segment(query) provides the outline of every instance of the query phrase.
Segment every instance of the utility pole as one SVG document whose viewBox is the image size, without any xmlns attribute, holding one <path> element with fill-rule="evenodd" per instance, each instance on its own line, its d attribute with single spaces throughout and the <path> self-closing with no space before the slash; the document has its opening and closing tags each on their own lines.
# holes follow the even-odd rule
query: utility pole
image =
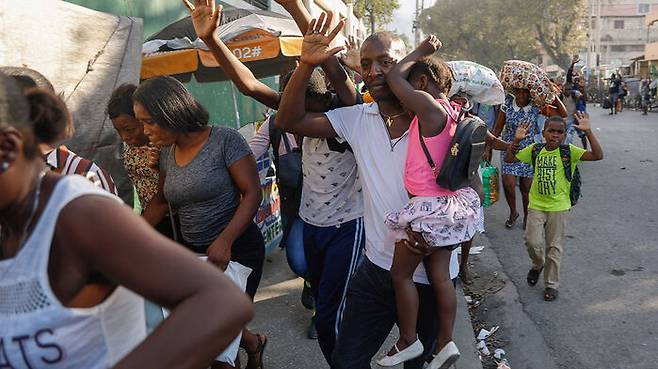
<svg viewBox="0 0 658 369">
<path fill-rule="evenodd" d="M 414 33 L 414 47 L 418 46 L 422 40 L 421 14 L 424 8 L 424 0 L 416 0 L 415 13 L 415 18 L 413 23 L 412 30 Z"/>
<path fill-rule="evenodd" d="M 599 93 L 599 100 L 603 102 L 603 92 L 601 88 L 601 83 L 602 79 L 601 70 L 600 63 L 601 65 L 601 37 L 602 33 L 601 10 L 601 0 L 596 0 L 597 11 L 596 20 L 596 51 L 595 55 L 596 59 L 596 63 L 597 74 L 596 72 L 597 80 L 597 89 Z"/>
</svg>

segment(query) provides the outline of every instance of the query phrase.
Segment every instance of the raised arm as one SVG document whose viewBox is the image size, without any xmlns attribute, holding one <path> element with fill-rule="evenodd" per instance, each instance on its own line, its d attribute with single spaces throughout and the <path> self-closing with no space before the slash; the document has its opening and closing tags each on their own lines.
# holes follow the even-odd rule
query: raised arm
<svg viewBox="0 0 658 369">
<path fill-rule="evenodd" d="M 573 83 L 573 72 L 575 64 L 577 64 L 580 60 L 578 56 L 574 56 L 572 59 L 571 63 L 566 75 L 566 82 L 569 83 Z"/>
<path fill-rule="evenodd" d="M 516 154 L 519 150 L 519 143 L 528 136 L 529 132 L 528 133 L 530 123 L 525 123 L 518 126 L 514 136 L 513 140 L 509 145 L 506 151 L 506 155 L 505 156 L 504 161 L 508 163 L 518 162 L 520 161 L 516 158 Z"/>
<path fill-rule="evenodd" d="M 338 97 L 345 106 L 350 106 L 356 104 L 357 96 L 355 87 L 340 63 L 336 56 L 327 59 L 321 66 L 335 90 Z M 308 11 L 300 0 L 274 0 L 278 3 L 292 16 L 299 29 L 303 32 L 307 30 L 312 18 Z M 331 25 L 333 13 L 328 13 L 326 22 Z M 320 18 L 324 17 L 321 14 Z"/>
<path fill-rule="evenodd" d="M 439 111 L 443 111 L 433 96 L 426 92 L 415 89 L 407 79 L 410 71 L 416 62 L 423 58 L 431 55 L 436 51 L 441 48 L 441 43 L 436 36 L 431 35 L 418 46 L 418 47 L 399 62 L 396 65 L 386 76 L 388 85 L 393 92 L 404 106 L 415 113 L 422 121 L 434 121 L 429 115 Z"/>
<path fill-rule="evenodd" d="M 310 23 L 304 38 L 300 60 L 300 64 L 291 77 L 284 91 L 275 121 L 277 126 L 285 131 L 308 137 L 335 137 L 336 133 L 326 115 L 322 113 L 314 113 L 306 112 L 305 103 L 306 98 L 305 93 L 306 87 L 314 68 L 322 63 L 340 51 L 343 47 L 330 48 L 330 44 L 344 25 L 343 20 L 328 34 L 330 24 L 325 22 L 326 16 L 322 16 L 317 21 L 313 19 Z"/>
<path fill-rule="evenodd" d="M 582 161 L 595 161 L 602 160 L 604 156 L 602 149 L 598 140 L 595 136 L 591 128 L 589 117 L 586 113 L 578 112 L 574 114 L 578 123 L 575 127 L 585 133 L 589 142 L 591 146 L 591 150 L 584 153 L 581 158 Z"/>
<path fill-rule="evenodd" d="M 280 97 L 279 93 L 257 79 L 254 75 L 231 51 L 215 33 L 219 23 L 222 7 L 222 5 L 215 7 L 215 0 L 210 0 L 208 5 L 206 0 L 196 0 L 194 5 L 188 0 L 183 0 L 183 2 L 190 11 L 195 30 L 200 39 L 203 40 L 218 63 L 229 78 L 237 87 L 239 91 L 243 94 L 251 97 L 270 108 L 277 109 L 280 101 Z"/>
</svg>

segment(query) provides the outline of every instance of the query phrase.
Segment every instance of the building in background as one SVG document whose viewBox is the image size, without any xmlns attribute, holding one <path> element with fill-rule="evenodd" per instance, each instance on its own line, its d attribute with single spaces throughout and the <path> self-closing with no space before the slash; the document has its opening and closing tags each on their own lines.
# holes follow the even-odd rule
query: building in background
<svg viewBox="0 0 658 369">
<path fill-rule="evenodd" d="M 588 29 L 589 34 L 588 41 L 587 65 L 591 70 L 610 71 L 629 66 L 636 60 L 641 59 L 645 52 L 646 44 L 652 41 L 658 41 L 658 27 L 648 27 L 646 20 L 648 15 L 658 10 L 658 0 L 588 0 L 589 6 L 590 23 Z"/>
</svg>

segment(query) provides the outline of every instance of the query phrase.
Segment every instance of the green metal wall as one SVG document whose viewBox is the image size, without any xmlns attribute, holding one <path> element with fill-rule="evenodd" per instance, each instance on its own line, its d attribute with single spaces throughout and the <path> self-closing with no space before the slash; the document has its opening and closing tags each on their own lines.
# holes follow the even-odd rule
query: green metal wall
<svg viewBox="0 0 658 369">
<path fill-rule="evenodd" d="M 250 98 L 242 96 L 236 88 L 230 82 L 198 83 L 193 79 L 187 86 L 197 99 L 207 108 L 210 113 L 212 123 L 238 128 L 250 123 L 262 120 L 266 107 Z M 142 18 L 144 22 L 144 38 L 157 32 L 169 24 L 188 15 L 188 11 L 180 0 L 66 0 L 66 1 L 92 9 L 108 13 Z M 275 76 L 261 79 L 267 85 L 278 91 L 278 80 Z"/>
</svg>

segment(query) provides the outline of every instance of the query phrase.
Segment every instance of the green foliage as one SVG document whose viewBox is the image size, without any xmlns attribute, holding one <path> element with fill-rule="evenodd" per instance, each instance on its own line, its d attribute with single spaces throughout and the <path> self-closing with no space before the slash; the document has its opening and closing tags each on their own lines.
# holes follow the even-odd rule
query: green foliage
<svg viewBox="0 0 658 369">
<path fill-rule="evenodd" d="M 354 11 L 356 15 L 362 18 L 365 24 L 370 30 L 371 34 L 382 28 L 383 26 L 392 21 L 392 15 L 395 10 L 399 8 L 398 0 L 354 0 Z M 407 2 L 411 0 L 403 0 Z"/>
<path fill-rule="evenodd" d="M 573 55 L 577 53 L 586 42 L 586 21 L 587 8 L 584 0 L 572 1 L 561 1 L 554 0 L 543 2 L 543 6 L 534 10 L 534 25 L 538 42 L 557 65 L 566 70 L 569 66 Z"/>
<path fill-rule="evenodd" d="M 442 52 L 446 59 L 462 59 L 471 60 L 498 70 L 505 60 L 514 59 L 530 60 L 537 56 L 540 45 L 555 62 L 566 71 L 570 63 L 571 57 L 583 44 L 585 33 L 582 25 L 585 14 L 584 0 L 545 0 L 540 3 L 523 0 L 442 0 L 422 13 L 421 25 L 424 32 L 436 34 L 444 44 Z"/>
</svg>

